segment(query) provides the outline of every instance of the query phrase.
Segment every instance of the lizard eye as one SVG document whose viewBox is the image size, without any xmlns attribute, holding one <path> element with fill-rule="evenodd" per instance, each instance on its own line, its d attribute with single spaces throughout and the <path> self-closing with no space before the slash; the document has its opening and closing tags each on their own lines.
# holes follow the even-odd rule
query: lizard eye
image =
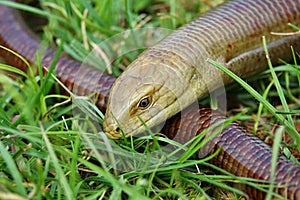
<svg viewBox="0 0 300 200">
<path fill-rule="evenodd" d="M 143 98 L 142 98 L 139 103 L 138 106 L 138 108 L 143 109 L 143 110 L 148 108 L 150 106 L 151 102 L 151 98 L 148 96 Z"/>
</svg>

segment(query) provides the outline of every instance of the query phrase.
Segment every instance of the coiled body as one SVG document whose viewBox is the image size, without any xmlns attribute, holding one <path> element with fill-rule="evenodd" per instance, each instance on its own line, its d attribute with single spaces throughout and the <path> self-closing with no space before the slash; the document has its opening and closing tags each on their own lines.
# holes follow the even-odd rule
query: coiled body
<svg viewBox="0 0 300 200">
<path fill-rule="evenodd" d="M 200 149 L 198 155 L 202 158 L 202 153 L 206 154 L 207 149 L 211 153 L 215 152 L 221 147 L 221 151 L 209 162 L 235 175 L 262 180 L 270 180 L 272 153 L 272 148 L 263 142 L 259 138 L 248 132 L 237 123 L 232 123 L 226 127 L 204 147 L 205 149 Z M 191 106 L 183 111 L 181 116 L 177 115 L 168 120 L 162 132 L 165 133 L 171 133 L 170 137 L 182 143 L 186 142 L 186 138 L 192 138 L 212 126 L 217 125 L 212 131 L 215 130 L 224 124 L 225 117 L 217 112 L 210 109 Z M 290 199 L 300 199 L 300 165 L 293 163 L 281 154 L 277 160 L 274 181 L 275 185 L 274 192 L 280 194 L 284 197 Z M 251 199 L 265 199 L 266 195 L 265 193 L 252 187 L 245 185 L 244 189 Z M 178 135 L 185 135 L 185 137 L 178 137 Z"/>
<path fill-rule="evenodd" d="M 39 40 L 36 35 L 32 33 L 23 21 L 20 13 L 13 9 L 0 5 L 0 44 L 16 52 L 32 64 L 36 64 L 36 54 L 39 49 L 43 52 L 42 59 L 43 70 L 47 72 L 52 62 L 55 55 L 55 49 L 47 48 L 47 50 L 43 51 Z M 66 55 L 62 54 L 59 59 L 55 68 L 55 72 L 60 81 L 66 85 L 69 89 L 77 95 L 82 96 L 96 92 L 94 96 L 97 96 L 97 106 L 102 110 L 100 111 L 105 112 L 110 90 L 115 79 L 115 78 L 100 72 L 100 71 L 90 67 L 82 67 L 81 63 L 77 62 Z M 6 62 L 27 72 L 27 67 L 23 61 L 15 56 L 11 53 L 0 48 L 0 55 L 5 58 Z"/>
<path fill-rule="evenodd" d="M 244 77 L 260 72 L 267 67 L 267 63 L 262 43 L 262 35 L 266 38 L 271 59 L 274 65 L 281 59 L 288 61 L 293 57 L 290 49 L 292 45 L 296 51 L 300 51 L 300 35 L 280 36 L 271 34 L 271 32 L 288 32 L 293 30 L 286 24 L 291 23 L 300 25 L 300 0 L 240 0 L 238 1 L 231 1 L 210 12 L 175 31 L 160 42 L 140 55 L 115 82 L 111 92 L 104 124 L 104 129 L 111 138 L 120 138 L 123 132 L 126 136 L 136 134 L 145 131 L 144 123 L 151 127 L 164 121 L 182 110 L 204 95 L 231 81 L 229 77 L 208 62 L 209 59 L 216 61 L 229 69 L 239 76 Z M 148 102 L 147 107 L 141 106 L 140 102 Z"/>
<path fill-rule="evenodd" d="M 211 153 L 221 147 L 222 151 L 211 162 L 218 166 L 223 168 L 232 173 L 241 176 L 251 177 L 268 181 L 270 168 L 272 150 L 260 140 L 251 134 L 246 132 L 238 125 L 233 123 L 219 134 L 216 138 L 212 140 L 212 146 Z M 58 61 L 55 69 L 57 77 L 72 91 L 78 95 L 88 95 L 93 92 L 98 99 L 97 104 L 102 111 L 106 110 L 109 93 L 115 78 L 111 77 L 91 68 L 81 68 L 79 63 L 69 58 L 63 54 Z M 235 42 L 231 41 L 227 46 L 229 48 L 221 49 L 221 43 L 224 42 L 228 35 L 234 34 L 236 38 L 248 31 L 252 31 L 251 34 L 262 34 L 253 27 L 239 30 L 235 29 L 221 30 L 216 26 L 208 26 L 206 28 L 208 35 L 202 40 L 207 40 L 205 48 L 211 55 L 216 55 L 216 60 L 220 56 L 226 58 L 226 63 L 235 63 L 242 66 L 240 70 L 234 70 L 240 74 L 249 72 L 254 73 L 256 70 L 248 67 L 262 67 L 258 60 L 262 58 L 261 51 L 249 51 L 257 48 L 251 41 L 245 44 L 242 49 L 230 48 L 235 46 Z M 0 5 L 0 44 L 7 47 L 20 54 L 31 63 L 35 63 L 35 53 L 39 50 L 40 46 L 39 41 L 24 24 L 18 13 L 11 9 L 4 6 Z M 190 139 L 212 124 L 225 117 L 214 113 L 207 109 L 200 109 L 190 108 L 185 111 L 183 117 L 176 116 L 168 121 L 164 130 L 167 135 L 171 136 L 177 134 L 177 138 L 181 139 L 185 141 Z M 287 159 L 281 156 L 277 163 L 276 177 L 275 181 L 276 185 L 284 185 L 287 187 L 276 192 L 290 199 L 299 199 L 300 189 L 299 181 L 300 179 L 300 167 Z M 183 46 L 175 45 L 172 41 L 177 43 L 193 41 L 191 48 L 197 44 L 197 39 L 193 39 L 193 31 L 190 32 L 189 40 L 180 36 L 180 30 L 172 34 L 171 38 L 175 38 L 167 43 L 161 43 L 157 47 L 165 48 L 178 47 L 181 53 L 185 55 L 185 50 Z M 26 71 L 26 67 L 23 62 L 10 53 L 1 49 L 0 54 L 10 64 Z M 54 49 L 47 49 L 43 57 L 42 62 L 46 73 L 54 55 Z M 279 50 L 286 45 L 282 43 L 275 43 L 271 48 L 274 52 L 278 52 L 279 57 L 284 59 L 291 57 L 284 52 L 288 49 Z M 247 187 L 246 190 L 251 198 L 256 199 L 264 199 L 265 194 L 251 187 Z M 218 37 L 220 37 L 220 46 L 210 43 L 215 31 L 218 31 Z M 247 7 L 247 3 L 255 1 L 236 1 L 227 6 L 236 6 Z M 286 1 L 287 9 L 294 8 L 299 1 Z M 206 15 L 206 17 L 214 18 L 214 15 L 220 16 L 218 10 Z M 232 17 L 229 20 L 233 26 L 240 19 Z M 253 22 L 258 27 L 263 25 L 263 21 L 261 18 L 258 22 Z M 278 22 L 278 27 L 283 27 L 287 19 Z M 298 14 L 293 13 L 290 17 L 299 19 Z M 191 64 L 196 64 L 198 61 L 185 60 Z M 194 29 L 193 22 L 188 26 L 190 30 Z M 291 40 L 299 47 L 298 40 Z M 242 65 L 246 65 L 247 69 L 243 72 Z M 259 7 L 260 2 L 269 2 L 265 0 L 257 2 Z M 231 33 L 226 35 L 221 35 L 227 31 Z M 162 57 L 166 56 L 166 60 L 169 56 L 161 54 Z M 180 126 L 179 123 L 184 123 L 184 126 Z M 249 17 L 258 17 L 254 15 Z M 226 53 L 225 57 L 222 53 Z M 253 56 L 257 58 L 253 60 Z"/>
</svg>

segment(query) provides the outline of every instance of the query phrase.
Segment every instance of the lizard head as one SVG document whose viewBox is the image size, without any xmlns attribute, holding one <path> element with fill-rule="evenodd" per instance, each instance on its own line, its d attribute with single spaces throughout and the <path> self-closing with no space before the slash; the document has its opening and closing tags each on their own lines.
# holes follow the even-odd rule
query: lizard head
<svg viewBox="0 0 300 200">
<path fill-rule="evenodd" d="M 154 59 L 148 56 L 143 56 L 143 59 L 139 58 L 133 62 L 121 76 L 116 81 L 112 87 L 106 112 L 103 127 L 104 125 L 104 131 L 109 138 L 116 139 L 123 136 L 135 135 L 143 132 L 149 128 L 162 123 L 185 107 L 197 98 L 194 98 L 190 100 L 186 98 L 181 98 L 187 91 L 185 77 L 176 70 L 168 65 L 169 63 L 161 59 Z"/>
</svg>

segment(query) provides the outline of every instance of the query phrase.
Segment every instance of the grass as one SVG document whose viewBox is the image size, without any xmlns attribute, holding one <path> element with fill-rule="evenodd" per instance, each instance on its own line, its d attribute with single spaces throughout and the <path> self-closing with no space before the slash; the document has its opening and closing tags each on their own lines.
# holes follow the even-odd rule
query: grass
<svg viewBox="0 0 300 200">
<path fill-rule="evenodd" d="M 123 141 L 108 141 L 102 134 L 97 132 L 97 124 L 92 124 L 81 116 L 74 115 L 68 96 L 50 93 L 50 89 L 56 81 L 52 76 L 40 77 L 40 84 L 36 83 L 37 77 L 31 73 L 25 74 L 4 64 L 0 64 L 0 69 L 18 73 L 21 77 L 13 77 L 1 72 L 0 77 L 0 170 L 0 199 L 151 199 L 218 199 L 222 198 L 239 199 L 242 193 L 227 183 L 245 183 L 254 185 L 253 180 L 236 177 L 208 163 L 210 157 L 202 159 L 194 159 L 195 148 L 180 147 L 187 149 L 186 153 L 178 157 L 175 152 L 159 154 L 163 149 L 158 142 L 175 143 L 159 136 L 145 136 L 137 139 L 129 138 Z M 70 3 L 57 0 L 41 1 L 42 10 L 18 4 L 21 9 L 28 10 L 41 16 L 47 16 L 49 21 L 42 34 L 43 42 L 60 46 L 77 60 L 82 61 L 89 55 L 94 45 L 130 28 L 145 27 L 147 26 L 173 29 L 195 18 L 199 13 L 207 10 L 211 6 L 194 1 L 190 6 L 181 1 L 134 1 L 124 0 L 117 3 L 108 0 L 96 1 L 90 4 L 85 1 L 75 0 Z M 230 85 L 241 93 L 235 96 L 241 108 L 235 117 L 242 122 L 253 120 L 256 133 L 262 130 L 273 137 L 270 124 L 283 123 L 297 143 L 287 146 L 276 137 L 274 149 L 279 148 L 279 144 L 283 145 L 284 152 L 288 155 L 289 150 L 300 146 L 299 137 L 294 130 L 299 121 L 296 116 L 299 112 L 299 68 L 296 64 L 282 67 L 270 68 L 271 74 L 262 74 L 252 82 L 253 90 L 244 83 L 246 90 L 242 90 L 235 85 Z M 132 52 L 115 62 L 111 70 L 112 75 L 118 76 L 127 64 L 133 60 L 137 53 Z M 265 127 L 259 128 L 259 119 L 267 119 Z M 220 171 L 223 175 L 217 175 L 215 171 Z M 220 3 L 215 0 L 210 4 Z M 259 102 L 253 100 L 253 95 Z M 41 31 L 37 26 L 36 31 Z"/>
</svg>

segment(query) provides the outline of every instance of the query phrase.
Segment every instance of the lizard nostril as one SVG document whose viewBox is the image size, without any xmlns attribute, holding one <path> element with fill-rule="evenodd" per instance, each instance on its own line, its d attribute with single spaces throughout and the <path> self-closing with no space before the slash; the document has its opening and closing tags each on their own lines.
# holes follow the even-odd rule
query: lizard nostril
<svg viewBox="0 0 300 200">
<path fill-rule="evenodd" d="M 120 133 L 120 128 L 118 127 L 116 127 L 115 131 L 116 133 Z"/>
</svg>

